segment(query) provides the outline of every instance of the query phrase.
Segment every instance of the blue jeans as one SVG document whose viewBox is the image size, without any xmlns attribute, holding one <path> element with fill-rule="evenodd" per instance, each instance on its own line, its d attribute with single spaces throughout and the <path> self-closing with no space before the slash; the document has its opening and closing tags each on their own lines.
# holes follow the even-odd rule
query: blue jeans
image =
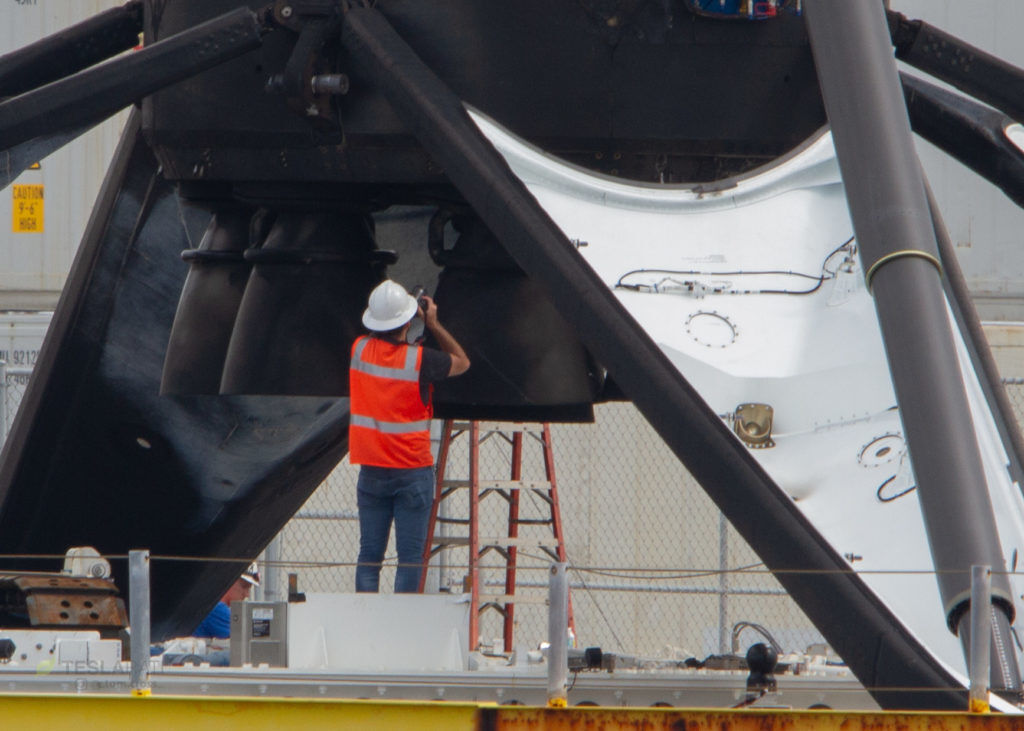
<svg viewBox="0 0 1024 731">
<path fill-rule="evenodd" d="M 428 524 L 434 489 L 434 467 L 403 469 L 362 465 L 357 484 L 357 500 L 360 528 L 360 548 L 355 580 L 357 592 L 377 592 L 379 588 L 379 576 L 387 545 L 392 522 L 395 526 L 396 544 L 399 564 L 395 579 L 394 593 L 412 593 L 418 591 Z"/>
</svg>

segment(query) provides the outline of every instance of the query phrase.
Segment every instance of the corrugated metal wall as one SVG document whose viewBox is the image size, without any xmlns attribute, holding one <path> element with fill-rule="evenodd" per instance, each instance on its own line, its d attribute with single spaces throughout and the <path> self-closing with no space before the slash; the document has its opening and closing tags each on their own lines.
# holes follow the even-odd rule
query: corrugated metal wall
<svg viewBox="0 0 1024 731">
<path fill-rule="evenodd" d="M 1024 212 L 992 185 L 927 142 L 918 139 L 918 148 L 926 174 L 934 191 L 982 319 L 1024 320 Z M 1024 3 L 1017 0 L 891 0 L 890 7 L 912 19 L 921 19 L 1024 69 Z M 920 72 L 907 68 L 908 73 L 924 76 Z"/>
<path fill-rule="evenodd" d="M 53 310 L 65 280 L 125 118 L 123 113 L 87 133 L 74 142 L 41 161 L 39 169 L 26 171 L 9 187 L 0 193 L 0 310 Z M 123 0 L 7 0 L 0 4 L 0 53 L 8 53 L 104 10 L 123 5 Z M 25 198 L 17 197 L 26 193 L 35 195 L 40 189 L 42 185 L 42 216 L 38 198 L 28 199 L 35 205 L 31 215 L 15 215 Z"/>
</svg>

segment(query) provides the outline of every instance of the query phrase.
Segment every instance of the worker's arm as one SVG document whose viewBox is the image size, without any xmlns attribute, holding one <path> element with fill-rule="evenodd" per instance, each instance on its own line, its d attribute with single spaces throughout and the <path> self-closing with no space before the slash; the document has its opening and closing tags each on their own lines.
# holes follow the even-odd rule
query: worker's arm
<svg viewBox="0 0 1024 731">
<path fill-rule="evenodd" d="M 470 360 L 461 346 L 455 339 L 440 323 L 437 316 L 437 306 L 429 296 L 422 296 L 421 300 L 426 302 L 425 312 L 422 307 L 420 313 L 426 327 L 434 337 L 440 349 L 451 356 L 451 368 L 448 377 L 460 375 L 470 368 Z"/>
</svg>

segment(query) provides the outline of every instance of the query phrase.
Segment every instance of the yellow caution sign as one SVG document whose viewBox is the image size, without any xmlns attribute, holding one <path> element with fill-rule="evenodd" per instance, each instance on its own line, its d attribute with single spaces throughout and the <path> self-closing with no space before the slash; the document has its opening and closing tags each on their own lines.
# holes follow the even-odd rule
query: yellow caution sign
<svg viewBox="0 0 1024 731">
<path fill-rule="evenodd" d="M 12 185 L 12 232 L 17 233 L 42 233 L 44 229 L 44 186 L 40 184 Z"/>
</svg>

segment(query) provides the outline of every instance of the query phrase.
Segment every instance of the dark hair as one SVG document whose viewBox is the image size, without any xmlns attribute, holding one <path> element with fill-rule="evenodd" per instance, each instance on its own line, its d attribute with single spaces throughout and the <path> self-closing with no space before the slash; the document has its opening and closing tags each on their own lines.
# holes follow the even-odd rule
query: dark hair
<svg viewBox="0 0 1024 731">
<path fill-rule="evenodd" d="M 402 331 L 408 323 L 406 323 L 401 326 L 385 331 L 370 330 L 370 334 L 375 337 L 396 339 L 400 336 Z"/>
</svg>

